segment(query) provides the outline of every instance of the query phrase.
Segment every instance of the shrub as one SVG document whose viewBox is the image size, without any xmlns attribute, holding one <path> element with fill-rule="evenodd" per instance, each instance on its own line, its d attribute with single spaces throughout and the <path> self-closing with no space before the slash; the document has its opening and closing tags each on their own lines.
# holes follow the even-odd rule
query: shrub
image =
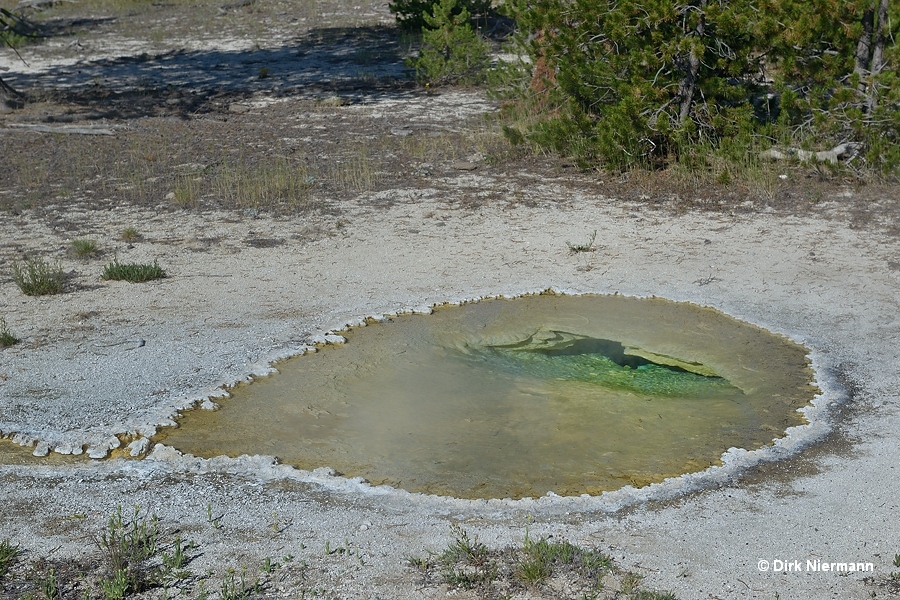
<svg viewBox="0 0 900 600">
<path fill-rule="evenodd" d="M 51 295 L 61 293 L 65 282 L 65 276 L 59 264 L 52 265 L 42 258 L 37 256 L 27 258 L 22 262 L 13 262 L 13 280 L 23 293 L 29 296 Z"/>
<path fill-rule="evenodd" d="M 129 263 L 123 264 L 114 259 L 112 262 L 106 265 L 101 277 L 105 280 L 123 280 L 134 283 L 147 281 L 166 277 L 165 271 L 159 267 L 157 260 L 152 264 Z"/>
<path fill-rule="evenodd" d="M 490 63 L 488 43 L 480 37 L 470 24 L 470 14 L 465 7 L 459 10 L 459 0 L 442 0 L 432 6 L 433 13 L 426 12 L 422 15 L 426 24 L 422 31 L 422 45 L 418 58 L 408 60 L 409 65 L 415 69 L 417 79 L 421 82 L 437 85 L 458 84 L 475 84 L 483 82 Z"/>
</svg>

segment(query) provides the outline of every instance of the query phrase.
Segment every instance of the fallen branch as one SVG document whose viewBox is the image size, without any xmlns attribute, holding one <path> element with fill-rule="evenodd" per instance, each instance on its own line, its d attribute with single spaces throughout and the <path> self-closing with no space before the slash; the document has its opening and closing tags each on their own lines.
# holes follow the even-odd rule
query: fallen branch
<svg viewBox="0 0 900 600">
<path fill-rule="evenodd" d="M 49 8 L 58 3 L 65 2 L 75 4 L 76 0 L 23 0 L 18 3 L 15 10 L 20 10 L 25 8 L 36 9 L 44 9 Z"/>
<path fill-rule="evenodd" d="M 239 1 L 223 5 L 219 7 L 219 12 L 223 14 L 232 9 L 240 8 L 254 4 L 256 0 L 239 0 Z"/>
<path fill-rule="evenodd" d="M 0 132 L 17 132 L 23 130 L 33 131 L 41 133 L 68 134 L 91 135 L 115 135 L 114 130 L 107 127 L 83 126 L 74 126 L 66 125 L 54 126 L 42 124 L 31 124 L 11 123 L 7 125 L 8 129 L 0 129 Z"/>
<path fill-rule="evenodd" d="M 760 156 L 765 159 L 778 160 L 797 160 L 801 162 L 819 162 L 837 164 L 841 159 L 854 157 L 862 147 L 862 144 L 852 142 L 848 142 L 839 145 L 830 150 L 817 152 L 804 150 L 796 148 L 789 148 L 781 150 L 774 148 L 762 152 Z"/>
<path fill-rule="evenodd" d="M 21 95 L 14 89 L 7 84 L 0 77 L 0 113 L 4 113 L 24 106 Z M 4 71 L 9 69 L 3 68 Z"/>
</svg>

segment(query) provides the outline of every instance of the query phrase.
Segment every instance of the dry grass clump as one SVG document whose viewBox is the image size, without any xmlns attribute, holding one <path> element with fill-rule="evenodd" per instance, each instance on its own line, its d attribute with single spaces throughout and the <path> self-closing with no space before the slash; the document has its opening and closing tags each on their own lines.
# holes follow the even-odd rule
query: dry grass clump
<svg viewBox="0 0 900 600">
<path fill-rule="evenodd" d="M 122 241 L 127 242 L 131 242 L 138 241 L 142 236 L 135 227 L 130 226 L 121 231 L 119 238 Z"/>
<path fill-rule="evenodd" d="M 12 266 L 13 270 L 13 280 L 23 293 L 29 296 L 37 296 L 58 294 L 63 291 L 65 277 L 61 267 L 58 263 L 52 265 L 43 258 L 33 255 L 22 262 L 14 262 Z"/>
<path fill-rule="evenodd" d="M 98 254 L 99 250 L 98 244 L 95 240 L 87 239 L 76 239 L 71 242 L 70 247 L 72 253 L 78 258 L 87 258 L 95 256 Z"/>
</svg>

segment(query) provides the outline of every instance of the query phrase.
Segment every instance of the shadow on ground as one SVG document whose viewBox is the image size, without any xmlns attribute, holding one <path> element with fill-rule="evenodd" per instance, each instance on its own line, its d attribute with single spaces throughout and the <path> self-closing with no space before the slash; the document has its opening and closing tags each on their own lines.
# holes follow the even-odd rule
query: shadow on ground
<svg viewBox="0 0 900 600">
<path fill-rule="evenodd" d="M 73 119 L 122 119 L 164 115 L 188 117 L 194 114 L 213 111 L 260 93 L 275 97 L 296 96 L 317 98 L 339 95 L 348 102 L 364 102 L 389 96 L 405 96 L 415 88 L 406 68 L 397 28 L 389 26 L 313 28 L 291 44 L 280 47 L 245 50 L 178 50 L 155 55 L 144 54 L 55 66 L 37 74 L 7 72 L 3 77 L 11 86 L 24 92 L 31 101 L 47 99 L 76 105 L 88 110 L 90 114 L 72 115 Z"/>
</svg>

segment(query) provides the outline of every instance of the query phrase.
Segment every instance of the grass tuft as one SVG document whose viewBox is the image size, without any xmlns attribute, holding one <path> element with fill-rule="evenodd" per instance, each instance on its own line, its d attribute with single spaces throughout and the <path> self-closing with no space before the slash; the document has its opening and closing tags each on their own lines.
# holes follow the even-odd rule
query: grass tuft
<svg viewBox="0 0 900 600">
<path fill-rule="evenodd" d="M 419 571 L 424 585 L 445 584 L 456 590 L 474 590 L 477 596 L 486 598 L 507 597 L 506 592 L 529 587 L 542 597 L 543 591 L 555 590 L 563 582 L 575 594 L 566 597 L 598 598 L 602 589 L 604 598 L 610 597 L 649 600 L 675 600 L 675 596 L 669 591 L 656 592 L 642 588 L 640 575 L 619 569 L 610 556 L 596 549 L 580 547 L 567 541 L 552 541 L 546 538 L 535 540 L 526 533 L 524 544 L 517 548 L 492 549 L 479 542 L 477 536 L 471 535 L 458 525 L 451 525 L 453 539 L 444 550 L 427 558 L 410 557 L 406 559 L 407 565 Z"/>
<path fill-rule="evenodd" d="M 131 242 L 138 241 L 142 236 L 135 227 L 129 226 L 120 232 L 120 240 L 126 242 Z"/>
<path fill-rule="evenodd" d="M 9 347 L 18 343 L 19 339 L 15 337 L 9 329 L 5 318 L 0 317 L 0 348 L 4 348 Z M 2 572 L 2 563 L 4 554 L 3 543 L 0 541 L 0 572 Z"/>
<path fill-rule="evenodd" d="M 432 566 L 431 562 L 429 559 L 422 557 L 410 556 L 406 558 L 407 564 L 412 567 L 424 573 Z"/>
<path fill-rule="evenodd" d="M 489 553 L 487 547 L 482 543 L 478 541 L 478 537 L 470 538 L 468 533 L 459 524 L 453 524 L 450 529 L 454 535 L 454 540 L 440 556 L 440 562 L 447 564 L 458 562 L 464 562 L 468 564 L 477 565 L 483 564 L 487 560 Z"/>
<path fill-rule="evenodd" d="M 101 277 L 105 280 L 124 280 L 133 283 L 143 282 L 167 277 L 165 271 L 160 267 L 156 261 L 152 264 L 127 263 L 123 264 L 114 259 L 111 263 L 107 264 Z"/>
<path fill-rule="evenodd" d="M 262 591 L 263 587 L 259 580 L 256 580 L 252 583 L 248 583 L 245 577 L 245 570 L 241 571 L 239 580 L 235 580 L 235 573 L 234 569 L 229 569 L 224 577 L 220 586 L 220 596 L 221 600 L 243 600 L 257 595 Z"/>
<path fill-rule="evenodd" d="M 13 545 L 9 539 L 0 540 L 0 582 L 4 579 L 10 568 L 13 565 L 20 553 L 18 545 Z"/>
<path fill-rule="evenodd" d="M 552 572 L 551 565 L 540 557 L 531 555 L 527 555 L 520 563 L 516 575 L 520 580 L 527 584 L 534 585 L 542 582 L 549 578 Z"/>
<path fill-rule="evenodd" d="M 218 170 L 210 185 L 213 192 L 226 206 L 256 209 L 279 206 L 294 209 L 309 205 L 311 198 L 310 194 L 314 177 L 304 165 L 295 165 L 283 159 L 261 161 L 255 164 L 245 164 L 241 162 L 225 163 Z"/>
<path fill-rule="evenodd" d="M 76 239 L 71 242 L 71 252 L 78 258 L 86 258 L 94 256 L 98 253 L 99 248 L 95 240 L 87 239 Z"/>
<path fill-rule="evenodd" d="M 148 563 L 157 554 L 158 523 L 155 515 L 149 519 L 141 517 L 139 508 L 135 506 L 133 516 L 127 520 L 123 517 L 121 505 L 110 518 L 107 528 L 96 543 L 105 554 L 108 577 L 101 582 L 106 597 L 111 599 L 124 598 L 128 591 L 140 592 L 153 582 L 152 571 Z"/>
<path fill-rule="evenodd" d="M 40 257 L 28 257 L 21 263 L 13 262 L 13 280 L 23 293 L 29 296 L 35 296 L 59 294 L 63 289 L 65 277 L 60 264 L 52 265 Z"/>
<path fill-rule="evenodd" d="M 36 581 L 42 595 L 45 600 L 61 600 L 59 589 L 59 581 L 56 575 L 56 570 L 52 568 L 43 576 L 37 576 Z"/>
<path fill-rule="evenodd" d="M 484 586 L 488 586 L 497 578 L 498 570 L 496 563 L 491 558 L 491 553 L 485 545 L 479 542 L 477 536 L 470 538 L 469 534 L 458 524 L 452 524 L 451 529 L 455 540 L 439 555 L 438 560 L 442 566 L 443 581 L 449 585 L 464 589 L 471 589 Z"/>
<path fill-rule="evenodd" d="M 578 572 L 585 580 L 592 581 L 599 585 L 604 575 L 614 569 L 614 564 L 610 557 L 598 551 L 580 548 L 567 541 L 552 542 L 545 538 L 533 542 L 527 534 L 522 549 L 523 556 L 520 560 L 516 575 L 522 582 L 532 585 L 540 584 L 553 575 L 556 568 L 567 568 Z"/>
<path fill-rule="evenodd" d="M 640 583 L 644 577 L 640 575 L 632 572 L 627 572 L 621 577 L 620 586 L 622 591 L 626 594 L 630 594 L 637 593 L 639 590 Z"/>
<path fill-rule="evenodd" d="M 566 243 L 569 249 L 571 254 L 587 252 L 592 252 L 597 233 L 595 229 L 590 238 L 586 243 L 582 244 L 574 244 L 567 241 Z"/>
</svg>

